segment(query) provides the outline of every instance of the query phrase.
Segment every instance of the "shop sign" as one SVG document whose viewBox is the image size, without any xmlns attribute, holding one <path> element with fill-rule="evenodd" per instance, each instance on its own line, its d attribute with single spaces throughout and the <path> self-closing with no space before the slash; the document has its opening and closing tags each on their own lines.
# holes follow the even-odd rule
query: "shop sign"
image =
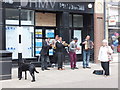
<svg viewBox="0 0 120 90">
<path fill-rule="evenodd" d="M 65 3 L 59 3 L 59 8 L 62 9 L 73 10 L 77 10 L 84 11 L 85 9 L 84 5 L 75 4 Z"/>
</svg>

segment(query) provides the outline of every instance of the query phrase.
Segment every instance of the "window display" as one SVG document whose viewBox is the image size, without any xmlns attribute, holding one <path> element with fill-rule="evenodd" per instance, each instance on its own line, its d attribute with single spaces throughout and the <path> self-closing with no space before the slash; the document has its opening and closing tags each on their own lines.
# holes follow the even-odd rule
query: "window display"
<svg viewBox="0 0 120 90">
<path fill-rule="evenodd" d="M 46 38 L 54 38 L 54 30 L 52 29 L 46 29 L 46 35 L 45 33 Z"/>
</svg>

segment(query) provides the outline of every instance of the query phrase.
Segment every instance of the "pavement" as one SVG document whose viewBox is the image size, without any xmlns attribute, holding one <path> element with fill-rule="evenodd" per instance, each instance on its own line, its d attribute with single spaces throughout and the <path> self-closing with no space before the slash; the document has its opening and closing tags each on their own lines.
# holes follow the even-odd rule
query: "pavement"
<svg viewBox="0 0 120 90">
<path fill-rule="evenodd" d="M 118 63 L 116 62 L 111 62 L 110 65 L 110 71 L 111 75 L 108 77 L 106 77 L 102 75 L 95 75 L 91 73 L 95 70 L 100 70 L 102 69 L 100 64 L 97 64 L 91 63 L 91 69 L 83 69 L 82 66 L 82 62 L 77 62 L 77 67 L 80 69 L 72 70 L 70 69 L 70 65 L 65 65 L 65 70 L 61 71 L 58 71 L 57 68 L 49 68 L 52 70 L 46 71 L 41 71 L 41 70 L 38 66 L 37 71 L 39 71 L 39 74 L 36 73 L 35 75 L 36 77 L 36 82 L 31 82 L 31 77 L 28 71 L 27 75 L 28 77 L 28 79 L 26 81 L 24 78 L 24 73 L 22 80 L 18 80 L 17 75 L 18 70 L 17 68 L 13 68 L 12 71 L 12 79 L 10 80 L 6 80 L 0 81 L 0 83 L 2 86 L 2 88 L 118 88 Z"/>
</svg>

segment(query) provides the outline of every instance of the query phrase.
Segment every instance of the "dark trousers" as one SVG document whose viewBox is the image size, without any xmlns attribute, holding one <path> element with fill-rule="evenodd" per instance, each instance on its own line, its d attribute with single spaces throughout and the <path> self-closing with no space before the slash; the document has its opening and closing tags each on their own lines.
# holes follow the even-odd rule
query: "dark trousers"
<svg viewBox="0 0 120 90">
<path fill-rule="evenodd" d="M 71 63 L 71 68 L 75 68 L 76 66 L 76 59 L 77 61 L 76 53 L 74 52 L 69 52 L 70 59 Z"/>
<path fill-rule="evenodd" d="M 109 62 L 101 62 L 101 65 L 103 69 L 105 72 L 104 76 L 105 75 L 109 75 Z"/>
<path fill-rule="evenodd" d="M 63 66 L 64 56 L 62 52 L 57 52 L 57 56 L 58 68 L 59 70 L 61 67 L 61 70 Z"/>
<path fill-rule="evenodd" d="M 48 65 L 47 64 L 49 57 L 48 55 L 41 55 L 41 68 L 43 69 L 47 69 Z"/>
<path fill-rule="evenodd" d="M 57 64 L 57 55 L 55 51 L 54 52 L 53 59 L 52 63 Z"/>
</svg>

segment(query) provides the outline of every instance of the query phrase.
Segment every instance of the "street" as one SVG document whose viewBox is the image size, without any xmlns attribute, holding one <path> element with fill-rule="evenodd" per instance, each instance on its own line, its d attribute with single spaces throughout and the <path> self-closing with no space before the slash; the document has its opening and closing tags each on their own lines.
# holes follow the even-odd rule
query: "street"
<svg viewBox="0 0 120 90">
<path fill-rule="evenodd" d="M 102 69 L 100 65 L 101 64 L 91 64 L 91 69 L 83 69 L 82 66 L 82 62 L 78 62 L 77 65 L 79 69 L 73 70 L 71 70 L 69 65 L 65 65 L 65 70 L 61 71 L 58 71 L 57 68 L 49 68 L 52 70 L 48 71 L 42 71 L 41 68 L 37 68 L 37 71 L 39 71 L 39 74 L 36 73 L 35 75 L 36 77 L 36 82 L 31 82 L 31 78 L 29 72 L 27 74 L 28 78 L 26 81 L 24 78 L 24 73 L 22 80 L 18 80 L 17 75 L 17 68 L 13 68 L 12 71 L 12 80 L 8 80 L 0 81 L 2 84 L 2 88 L 118 88 L 118 63 L 116 63 L 112 62 L 110 65 L 110 69 L 111 75 L 108 77 L 107 77 L 100 75 L 95 75 L 91 73 L 95 70 L 99 70 Z"/>
</svg>

